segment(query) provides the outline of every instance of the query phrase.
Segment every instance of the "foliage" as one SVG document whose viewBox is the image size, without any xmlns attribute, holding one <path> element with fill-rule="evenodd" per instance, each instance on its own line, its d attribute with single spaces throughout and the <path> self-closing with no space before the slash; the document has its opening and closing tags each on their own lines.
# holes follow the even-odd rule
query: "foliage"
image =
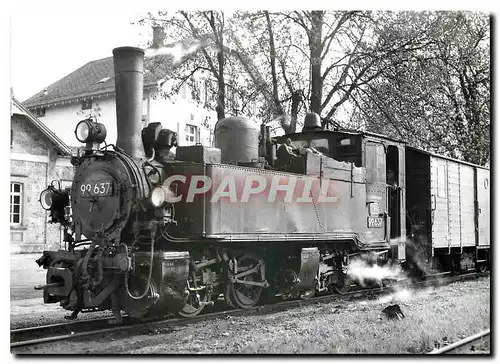
<svg viewBox="0 0 500 364">
<path fill-rule="evenodd" d="M 397 13 L 397 22 L 405 25 L 400 28 L 394 27 L 387 31 L 387 22 L 383 33 L 394 39 L 409 39 L 408 30 L 420 28 L 425 36 L 425 41 L 420 48 L 399 54 L 367 88 L 357 90 L 354 100 L 357 108 L 354 118 L 369 130 L 389 135 L 407 141 L 412 145 L 483 165 L 489 161 L 490 89 L 489 38 L 489 19 L 485 15 L 463 12 L 444 12 L 432 14 L 422 14 L 418 17 L 411 13 Z"/>
</svg>

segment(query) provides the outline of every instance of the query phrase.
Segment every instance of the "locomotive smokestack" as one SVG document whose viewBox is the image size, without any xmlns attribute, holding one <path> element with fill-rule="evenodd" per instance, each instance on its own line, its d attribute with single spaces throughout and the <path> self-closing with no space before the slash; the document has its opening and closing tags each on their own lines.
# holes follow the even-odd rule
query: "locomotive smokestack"
<svg viewBox="0 0 500 364">
<path fill-rule="evenodd" d="M 117 137 L 116 146 L 122 149 L 134 158 L 145 158 L 141 136 L 142 103 L 143 97 L 143 74 L 144 52 L 142 49 L 133 47 L 120 47 L 113 49 L 114 61 L 116 103 L 117 127 Z"/>
</svg>

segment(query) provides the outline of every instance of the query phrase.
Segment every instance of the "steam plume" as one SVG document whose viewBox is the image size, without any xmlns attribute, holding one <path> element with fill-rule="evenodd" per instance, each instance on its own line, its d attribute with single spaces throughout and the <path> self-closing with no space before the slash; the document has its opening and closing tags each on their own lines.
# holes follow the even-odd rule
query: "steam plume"
<svg viewBox="0 0 500 364">
<path fill-rule="evenodd" d="M 202 45 L 202 42 L 198 40 L 193 40 L 186 49 L 181 42 L 176 43 L 172 45 L 159 48 L 149 48 L 145 50 L 146 57 L 152 57 L 158 55 L 169 55 L 173 58 L 172 62 L 174 66 L 179 64 L 184 58 L 193 54 L 199 50 Z"/>
<path fill-rule="evenodd" d="M 382 281 L 387 279 L 394 280 L 400 280 L 406 278 L 406 276 L 402 270 L 398 265 L 390 265 L 380 266 L 376 264 L 369 264 L 363 259 L 358 258 L 351 261 L 347 269 L 347 274 L 362 286 L 364 286 L 374 282 L 382 286 Z"/>
</svg>

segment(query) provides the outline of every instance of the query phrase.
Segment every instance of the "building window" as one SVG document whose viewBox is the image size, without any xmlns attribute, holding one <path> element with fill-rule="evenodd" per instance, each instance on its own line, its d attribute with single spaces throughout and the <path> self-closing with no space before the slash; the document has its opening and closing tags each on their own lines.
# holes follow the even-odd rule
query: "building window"
<svg viewBox="0 0 500 364">
<path fill-rule="evenodd" d="M 142 126 L 145 127 L 147 126 L 148 122 L 148 112 L 149 106 L 148 108 L 149 101 L 147 98 L 143 98 L 142 109 Z"/>
<path fill-rule="evenodd" d="M 46 108 L 44 107 L 39 107 L 34 110 L 34 113 L 37 118 L 38 117 L 43 117 L 45 116 Z"/>
<path fill-rule="evenodd" d="M 187 87 L 185 83 L 183 85 L 182 83 L 181 90 L 181 95 L 182 99 L 186 99 L 187 97 Z"/>
<path fill-rule="evenodd" d="M 82 101 L 82 110 L 87 110 L 92 109 L 92 101 L 91 99 L 87 99 Z"/>
<path fill-rule="evenodd" d="M 59 179 L 60 185 L 60 187 L 62 190 L 67 189 L 71 189 L 73 181 L 71 180 L 67 180 L 61 179 L 60 181 Z"/>
<path fill-rule="evenodd" d="M 23 191 L 23 185 L 20 183 L 11 183 L 10 198 L 10 225 L 17 225 L 21 224 L 22 211 Z"/>
<path fill-rule="evenodd" d="M 197 141 L 197 126 L 189 125 L 191 124 L 186 124 L 185 131 L 185 137 L 186 145 L 195 145 Z"/>
</svg>

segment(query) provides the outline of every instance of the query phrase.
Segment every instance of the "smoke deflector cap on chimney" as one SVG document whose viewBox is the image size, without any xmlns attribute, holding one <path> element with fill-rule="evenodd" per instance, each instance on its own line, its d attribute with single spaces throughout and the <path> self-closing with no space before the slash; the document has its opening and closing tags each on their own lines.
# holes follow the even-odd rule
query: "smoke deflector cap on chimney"
<svg viewBox="0 0 500 364">
<path fill-rule="evenodd" d="M 133 47 L 120 47 L 113 49 L 116 99 L 117 131 L 117 138 L 116 145 L 134 158 L 145 158 L 141 137 L 142 102 L 143 98 L 143 79 L 144 49 Z"/>
</svg>

